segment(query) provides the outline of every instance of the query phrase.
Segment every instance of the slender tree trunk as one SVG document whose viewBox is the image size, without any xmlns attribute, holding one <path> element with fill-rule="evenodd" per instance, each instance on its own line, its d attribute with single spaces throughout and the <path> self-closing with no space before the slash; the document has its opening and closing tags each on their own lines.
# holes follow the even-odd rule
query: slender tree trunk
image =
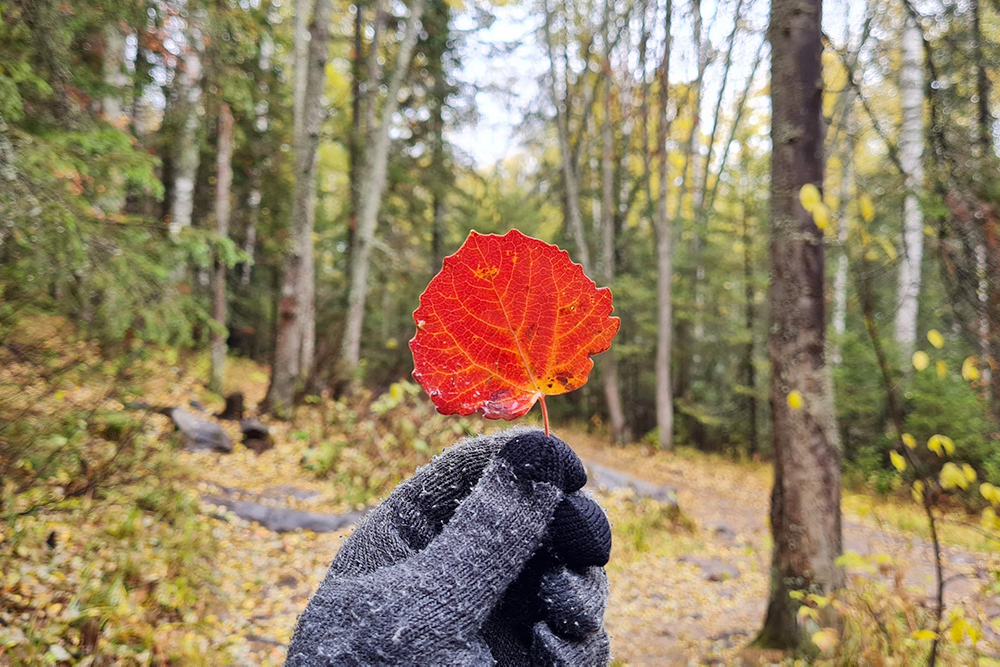
<svg viewBox="0 0 1000 667">
<path fill-rule="evenodd" d="M 895 339 L 904 359 L 909 359 L 917 339 L 917 321 L 921 279 L 924 227 L 919 199 L 923 178 L 922 158 L 924 142 L 923 105 L 923 44 L 922 33 L 914 18 L 908 14 L 905 18 L 902 36 L 902 62 L 900 74 L 902 117 L 899 146 L 900 160 L 905 180 L 903 247 L 899 270 L 898 305 L 895 321 Z"/>
<path fill-rule="evenodd" d="M 203 31 L 204 17 L 201 10 L 190 11 L 186 33 L 187 43 L 181 59 L 181 67 L 177 81 L 177 98 L 181 115 L 181 126 L 177 137 L 174 164 L 174 186 L 169 227 L 170 234 L 176 239 L 184 228 L 191 226 L 194 203 L 195 182 L 200 161 L 199 138 L 201 123 L 200 105 L 202 92 L 201 88 L 202 72 Z"/>
<path fill-rule="evenodd" d="M 314 324 L 308 320 L 313 291 L 305 282 L 313 280 L 308 268 L 312 258 L 312 217 L 314 213 L 316 180 L 315 161 L 323 117 L 322 96 L 325 85 L 325 70 L 329 47 L 329 26 L 333 11 L 333 0 L 317 0 L 310 30 L 311 38 L 309 45 L 306 90 L 303 105 L 301 143 L 296 149 L 295 162 L 295 186 L 293 200 L 290 247 L 286 256 L 279 306 L 274 361 L 270 386 L 265 403 L 268 409 L 280 416 L 287 416 L 294 400 L 296 385 L 302 369 L 302 334 L 304 326 Z"/>
<path fill-rule="evenodd" d="M 355 4 L 352 63 L 351 67 L 352 79 L 351 85 L 352 97 L 352 132 L 349 143 L 349 178 L 350 200 L 349 221 L 347 233 L 347 242 L 348 254 L 353 246 L 359 205 L 360 189 L 359 179 L 362 163 L 364 135 L 362 109 L 362 96 L 364 29 L 365 24 L 361 1 Z M 350 265 L 350 254 L 346 264 Z"/>
<path fill-rule="evenodd" d="M 296 336 L 299 340 L 299 376 L 306 375 L 311 371 L 315 352 L 315 267 L 313 243 L 312 239 L 315 220 L 316 199 L 315 166 L 308 177 L 312 184 L 308 191 L 309 200 L 305 204 L 305 218 L 300 240 L 303 246 L 301 250 L 300 314 Z M 293 118 L 296 151 L 309 150 L 309 142 L 305 120 L 310 60 L 311 40 L 310 20 L 317 0 L 296 0 L 294 58 L 293 73 L 294 79 Z"/>
<path fill-rule="evenodd" d="M 822 64 L 821 0 L 772 0 L 769 33 L 771 46 L 772 164 L 770 255 L 771 263 L 769 356 L 772 364 L 771 400 L 774 477 L 771 512 L 773 543 L 770 598 L 766 617 L 757 644 L 768 647 L 808 651 L 811 634 L 819 628 L 811 621 L 802 624 L 797 617 L 798 602 L 788 595 L 792 589 L 826 595 L 844 586 L 844 572 L 835 563 L 842 550 L 840 502 L 840 450 L 833 408 L 832 381 L 825 359 L 824 247 L 822 233 L 798 201 L 803 184 L 823 185 Z M 836 612 L 829 607 L 821 612 L 823 625 L 836 624 Z M 802 403 L 789 399 L 793 391 Z"/>
<path fill-rule="evenodd" d="M 341 351 L 341 377 L 355 383 L 360 362 L 361 342 L 370 267 L 370 254 L 385 186 L 390 138 L 389 125 L 398 108 L 398 94 L 408 72 L 414 48 L 419 34 L 420 22 L 425 6 L 425 0 L 414 0 L 411 6 L 405 34 L 400 44 L 394 69 L 388 83 L 386 96 L 379 125 L 368 127 L 368 136 L 355 246 L 352 251 L 350 284 L 344 334 Z"/>
<path fill-rule="evenodd" d="M 550 91 L 552 102 L 555 108 L 558 141 L 560 150 L 561 166 L 565 190 L 566 210 L 566 222 L 576 247 L 577 258 L 586 273 L 590 274 L 590 263 L 589 254 L 580 207 L 579 183 L 569 137 L 567 97 L 559 94 L 557 85 L 558 77 L 551 23 L 552 13 L 546 0 L 545 11 L 545 36 L 550 67 Z"/>
<path fill-rule="evenodd" d="M 847 295 L 849 263 L 847 244 L 848 236 L 847 206 L 850 196 L 850 184 L 853 179 L 852 167 L 853 163 L 853 147 L 849 144 L 843 152 L 842 161 L 837 234 L 838 243 L 837 266 L 834 281 L 833 308 L 833 327 L 836 337 L 832 352 L 832 364 L 836 366 L 842 364 L 841 340 L 846 331 L 847 305 Z M 844 120 L 849 123 L 849 118 Z"/>
<path fill-rule="evenodd" d="M 252 179 L 253 185 L 247 202 L 248 208 L 248 216 L 243 251 L 247 256 L 247 260 L 242 267 L 240 282 L 242 287 L 246 287 L 250 284 L 252 268 L 254 263 L 257 237 L 257 226 L 259 222 L 261 195 L 260 169 L 255 167 Z"/>
<path fill-rule="evenodd" d="M 614 262 L 614 192 L 613 171 L 615 155 L 611 123 L 612 97 L 610 53 L 606 53 L 604 62 L 605 84 L 604 115 L 601 128 L 602 146 L 601 185 L 601 230 L 600 277 L 605 286 L 613 286 L 615 271 Z M 601 355 L 601 372 L 611 425 L 611 441 L 624 445 L 626 438 L 626 423 L 622 405 L 617 366 L 612 350 Z M 610 11 L 610 0 L 606 0 L 606 12 Z M 608 42 L 605 30 L 604 45 Z"/>
<path fill-rule="evenodd" d="M 110 90 L 103 98 L 101 104 L 102 112 L 106 120 L 118 129 L 125 130 L 130 120 L 124 110 L 123 98 L 128 84 L 128 78 L 125 74 L 124 70 L 126 59 L 126 37 L 117 24 L 113 23 L 104 27 L 104 50 L 102 60 L 102 66 L 104 83 Z"/>
<path fill-rule="evenodd" d="M 749 224 L 749 217 L 744 206 L 742 226 L 743 238 L 745 305 L 745 323 L 748 333 L 748 339 L 743 361 L 744 383 L 748 390 L 746 397 L 747 403 L 748 449 L 751 456 L 757 453 L 759 445 L 756 384 L 755 352 L 756 348 L 754 331 L 756 322 L 753 252 L 753 238 L 750 233 Z"/>
<path fill-rule="evenodd" d="M 230 191 L 232 184 L 233 172 L 232 167 L 234 119 L 229 105 L 225 102 L 221 106 L 218 125 L 218 144 L 217 151 L 215 213 L 216 223 L 216 244 L 228 238 L 231 207 L 230 202 Z M 212 333 L 211 352 L 211 374 L 209 387 L 212 392 L 221 393 L 227 346 L 226 281 L 226 265 L 217 249 L 215 254 L 213 284 L 213 317 L 215 326 Z"/>
<path fill-rule="evenodd" d="M 673 409 L 671 384 L 672 306 L 672 247 L 670 221 L 667 205 L 669 166 L 666 145 L 669 133 L 669 72 L 671 44 L 672 0 L 666 0 L 665 15 L 665 38 L 663 58 L 659 68 L 659 111 L 656 152 L 659 158 L 659 185 L 656 227 L 658 326 L 655 369 L 656 377 L 656 411 L 659 446 L 668 451 L 673 448 Z"/>
</svg>

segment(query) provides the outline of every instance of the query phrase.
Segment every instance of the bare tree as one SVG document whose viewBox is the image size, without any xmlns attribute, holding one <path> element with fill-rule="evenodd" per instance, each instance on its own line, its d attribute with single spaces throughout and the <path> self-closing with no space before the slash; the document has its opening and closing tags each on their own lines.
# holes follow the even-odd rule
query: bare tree
<svg viewBox="0 0 1000 667">
<path fill-rule="evenodd" d="M 671 223 L 667 207 L 669 164 L 666 145 L 669 133 L 670 118 L 669 113 L 669 72 L 671 45 L 672 0 L 666 0 L 664 24 L 665 28 L 664 51 L 659 70 L 659 111 L 656 152 L 659 158 L 659 188 L 656 224 L 657 244 L 657 277 L 658 321 L 657 348 L 655 369 L 656 375 L 656 409 L 659 445 L 663 449 L 673 449 L 673 410 L 671 381 L 672 309 L 672 258 Z"/>
<path fill-rule="evenodd" d="M 770 21 L 772 126 L 770 259 L 771 263 L 769 353 L 772 366 L 771 395 L 774 484 L 770 514 L 773 538 L 770 597 L 766 618 L 756 643 L 768 647 L 795 649 L 807 647 L 813 627 L 797 619 L 798 602 L 788 594 L 794 589 L 825 595 L 844 586 L 844 573 L 835 563 L 842 550 L 840 499 L 840 449 L 833 407 L 832 383 L 825 357 L 824 245 L 822 232 L 799 202 L 799 192 L 806 183 L 822 187 L 823 173 L 822 62 L 822 0 L 772 0 Z M 835 611 L 827 607 L 821 620 L 830 625 L 835 624 Z"/>
<path fill-rule="evenodd" d="M 322 96 L 325 85 L 325 70 L 329 48 L 329 26 L 333 11 L 333 0 L 317 0 L 311 23 L 306 85 L 303 101 L 301 142 L 295 152 L 295 183 L 290 246 L 286 256 L 278 313 L 277 332 L 271 382 L 265 403 L 270 410 L 280 415 L 285 415 L 292 405 L 301 369 L 303 326 L 308 320 L 309 306 L 313 293 L 312 287 L 305 284 L 313 279 L 308 266 L 312 258 L 312 219 L 315 203 L 316 155 L 323 118 Z"/>
<path fill-rule="evenodd" d="M 924 143 L 923 102 L 923 35 L 914 17 L 908 13 L 904 20 L 902 39 L 903 54 L 900 75 L 902 118 L 899 145 L 900 162 L 904 172 L 905 184 L 903 246 L 899 270 L 898 307 L 895 320 L 895 339 L 905 359 L 911 355 L 917 338 L 917 320 L 921 279 L 924 227 L 919 199 L 923 176 L 922 158 Z"/>
<path fill-rule="evenodd" d="M 399 92 L 408 73 L 413 52 L 420 30 L 420 22 L 427 0 L 413 0 L 404 36 L 399 46 L 393 71 L 388 81 L 385 99 L 378 122 L 374 121 L 374 88 L 368 91 L 371 122 L 367 124 L 366 149 L 362 170 L 357 228 L 351 253 L 350 283 L 344 333 L 341 349 L 340 378 L 355 382 L 360 362 L 360 352 L 370 267 L 370 256 L 383 194 L 385 189 L 390 139 L 389 130 L 392 119 L 399 106 Z M 373 52 L 369 62 L 378 67 L 377 44 L 372 44 Z M 376 85 L 377 77 L 370 76 L 368 86 Z"/>
<path fill-rule="evenodd" d="M 222 103 L 218 123 L 218 144 L 217 149 L 215 210 L 216 226 L 216 245 L 228 237 L 231 208 L 230 197 L 233 175 L 232 163 L 233 149 L 233 132 L 234 120 L 229 104 Z M 227 346 L 226 325 L 227 321 L 226 308 L 226 265 L 217 246 L 215 254 L 213 282 L 213 313 L 214 327 L 212 332 L 210 389 L 217 393 L 221 392 Z"/>
</svg>

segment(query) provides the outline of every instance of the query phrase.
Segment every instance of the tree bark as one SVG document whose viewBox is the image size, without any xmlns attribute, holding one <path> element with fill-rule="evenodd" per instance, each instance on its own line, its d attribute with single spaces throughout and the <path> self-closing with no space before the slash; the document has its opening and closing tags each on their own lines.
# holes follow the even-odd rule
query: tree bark
<svg viewBox="0 0 1000 667">
<path fill-rule="evenodd" d="M 849 146 L 843 151 L 842 162 L 838 218 L 838 244 L 837 267 L 834 280 L 833 309 L 833 328 L 836 335 L 832 352 L 832 365 L 837 366 L 842 363 L 841 340 L 846 331 L 847 305 L 847 296 L 849 261 L 847 248 L 848 234 L 847 205 L 850 195 L 850 184 L 853 179 L 852 167 L 853 161 L 853 148 Z"/>
<path fill-rule="evenodd" d="M 287 416 L 294 400 L 297 381 L 303 368 L 302 363 L 303 332 L 305 326 L 314 326 L 309 314 L 314 312 L 309 306 L 313 296 L 310 267 L 312 256 L 312 218 L 314 214 L 316 178 L 315 161 L 324 112 L 321 102 L 325 83 L 325 68 L 328 57 L 329 26 L 333 11 L 333 0 L 317 0 L 310 29 L 311 37 L 309 45 L 306 90 L 303 104 L 301 142 L 295 153 L 295 178 L 290 245 L 286 257 L 279 303 L 274 362 L 271 380 L 265 406 L 278 416 Z"/>
<path fill-rule="evenodd" d="M 405 34 L 399 48 L 395 65 L 387 87 L 387 94 L 378 125 L 369 125 L 359 206 L 358 227 L 352 252 L 350 283 L 344 335 L 341 350 L 341 379 L 355 383 L 360 362 L 361 341 L 370 267 L 370 254 L 386 182 L 389 142 L 389 124 L 399 105 L 398 94 L 408 72 L 413 52 L 419 33 L 421 17 L 425 6 L 425 0 L 413 0 Z M 373 94 L 375 89 L 369 89 L 368 94 Z"/>
<path fill-rule="evenodd" d="M 673 412 L 671 378 L 672 312 L 672 247 L 670 221 L 667 205 L 669 166 L 666 145 L 669 133 L 669 71 L 671 46 L 672 0 L 666 0 L 665 19 L 665 38 L 663 58 L 659 68 L 659 111 L 656 152 L 659 158 L 659 185 L 656 228 L 658 327 L 655 369 L 656 375 L 656 411 L 659 447 L 669 451 L 673 446 Z"/>
<path fill-rule="evenodd" d="M 191 225 L 194 202 L 195 182 L 200 161 L 199 138 L 201 122 L 201 95 L 203 36 L 204 14 L 199 10 L 190 12 L 186 33 L 187 42 L 181 60 L 181 68 L 177 81 L 177 98 L 181 115 L 181 126 L 177 137 L 174 167 L 174 184 L 169 231 L 172 237 L 177 238 L 182 231 Z"/>
<path fill-rule="evenodd" d="M 822 233 L 798 201 L 803 184 L 823 185 L 822 63 L 821 0 L 772 0 L 770 19 L 772 127 L 770 258 L 771 262 L 769 355 L 772 366 L 771 399 L 774 478 L 771 511 L 773 542 L 770 597 L 765 623 L 756 641 L 760 646 L 809 651 L 811 633 L 819 628 L 812 622 L 801 624 L 797 618 L 798 602 L 788 595 L 793 589 L 825 595 L 844 586 L 844 572 L 835 563 L 842 550 L 840 502 L 840 450 L 834 413 L 831 378 L 825 357 L 824 248 Z M 827 606 L 821 618 L 824 625 L 836 624 L 836 612 Z M 802 398 L 801 406 L 790 405 L 789 396 L 795 390 Z"/>
<path fill-rule="evenodd" d="M 559 94 L 557 84 L 558 78 L 551 25 L 552 13 L 546 0 L 545 7 L 545 36 L 550 68 L 549 82 L 551 99 L 555 108 L 557 131 L 566 201 L 566 222 L 577 250 L 577 258 L 586 273 L 590 274 L 590 259 L 580 207 L 579 184 L 569 137 L 567 98 Z"/>
<path fill-rule="evenodd" d="M 233 128 L 234 122 L 230 107 L 227 103 L 222 103 L 219 115 L 216 178 L 215 216 L 216 220 L 216 245 L 228 237 L 231 208 L 230 199 L 230 191 L 232 183 Z M 221 393 L 223 375 L 227 350 L 226 279 L 227 267 L 217 247 L 215 255 L 213 282 L 213 318 L 215 326 L 212 332 L 211 351 L 211 374 L 209 387 L 212 392 Z"/>
<path fill-rule="evenodd" d="M 924 227 L 919 199 L 923 178 L 922 158 L 924 143 L 923 104 L 923 34 L 912 15 L 905 16 L 902 37 L 902 61 L 900 73 L 900 82 L 902 109 L 902 121 L 899 144 L 900 161 L 904 172 L 905 184 L 903 246 L 899 270 L 898 305 L 895 320 L 895 339 L 904 360 L 912 355 L 917 338 L 917 321 L 921 279 Z"/>
<path fill-rule="evenodd" d="M 748 453 L 752 456 L 757 453 L 759 445 L 757 407 L 755 354 L 756 348 L 754 330 L 756 322 L 753 252 L 753 238 L 750 232 L 748 215 L 744 205 L 742 226 L 743 240 L 745 316 L 745 322 L 748 333 L 748 339 L 743 361 L 744 383 L 748 390 L 746 397 L 747 401 Z"/>
<path fill-rule="evenodd" d="M 601 130 L 602 146 L 601 185 L 601 227 L 600 278 L 605 286 L 613 286 L 615 272 L 614 261 L 614 172 L 615 154 L 611 122 L 612 78 L 610 64 L 610 53 L 606 53 L 604 61 L 605 84 L 604 113 Z M 600 357 L 602 379 L 611 427 L 611 438 L 613 442 L 624 445 L 626 440 L 626 424 L 623 410 L 616 362 L 611 349 Z M 610 12 L 611 0 L 606 0 L 605 10 L 606 14 Z M 605 27 L 604 44 L 606 48 L 608 43 L 607 32 Z M 605 26 L 609 23 L 605 20 Z"/>
<path fill-rule="evenodd" d="M 316 171 L 313 163 L 313 171 L 309 175 L 310 185 L 305 210 L 306 216 L 301 238 L 302 245 L 301 312 L 298 334 L 300 341 L 299 376 L 308 374 L 312 368 L 315 351 L 315 268 L 313 241 L 316 201 Z M 296 151 L 309 150 L 309 139 L 306 135 L 309 130 L 306 125 L 306 103 L 314 101 L 307 98 L 311 49 L 311 28 L 309 19 L 313 12 L 317 0 L 296 0 L 296 30 L 294 74 L 295 78 L 294 103 L 294 124 Z M 312 162 L 315 163 L 315 148 L 313 148 Z M 326 49 L 324 45 L 324 59 Z"/>
</svg>

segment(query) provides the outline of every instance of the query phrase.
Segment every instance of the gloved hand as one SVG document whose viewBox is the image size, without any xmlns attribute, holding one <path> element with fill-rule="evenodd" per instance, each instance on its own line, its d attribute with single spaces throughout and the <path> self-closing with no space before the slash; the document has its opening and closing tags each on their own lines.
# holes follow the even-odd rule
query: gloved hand
<svg viewBox="0 0 1000 667">
<path fill-rule="evenodd" d="M 448 450 L 403 483 L 359 525 L 336 556 L 326 577 L 300 617 L 287 655 L 287 665 L 606 665 L 609 659 L 609 643 L 602 620 L 609 590 L 603 568 L 611 549 L 610 528 L 601 508 L 580 490 L 587 479 L 581 462 L 566 444 L 535 429 L 516 428 L 498 434 L 465 440 Z"/>
</svg>

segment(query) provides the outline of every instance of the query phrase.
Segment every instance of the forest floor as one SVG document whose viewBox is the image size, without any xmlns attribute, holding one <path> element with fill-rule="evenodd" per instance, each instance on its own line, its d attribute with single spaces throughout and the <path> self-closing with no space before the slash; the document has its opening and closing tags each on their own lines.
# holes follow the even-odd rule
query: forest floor
<svg viewBox="0 0 1000 667">
<path fill-rule="evenodd" d="M 5 578 L 0 560 L 0 600 L 15 594 L 26 611 L 17 621 L 35 625 L 31 641 L 78 650 L 79 638 L 62 636 L 83 581 L 97 581 L 92 572 L 128 568 L 128 588 L 110 576 L 114 615 L 105 625 L 97 651 L 132 651 L 138 663 L 281 665 L 295 622 L 350 529 L 335 533 L 275 532 L 221 510 L 204 499 L 224 488 L 252 501 L 327 514 L 354 512 L 376 500 L 364 489 L 386 489 L 410 473 L 417 460 L 410 449 L 372 447 L 362 421 L 321 438 L 344 438 L 338 465 L 322 476 L 303 468 L 316 420 L 329 405 L 303 409 L 296 424 L 270 421 L 275 447 L 258 455 L 238 443 L 230 454 L 172 449 L 171 420 L 153 412 L 143 419 L 144 437 L 164 444 L 176 470 L 171 479 L 193 498 L 202 497 L 199 519 L 180 530 L 126 504 L 127 495 L 112 495 L 99 513 L 83 507 L 24 518 L 22 531 L 33 533 L 11 552 L 0 551 L 14 566 Z M 621 491 L 599 494 L 612 522 L 614 545 L 608 571 L 612 586 L 606 620 L 617 665 L 757 664 L 781 662 L 781 656 L 746 649 L 763 619 L 769 580 L 770 537 L 767 518 L 771 481 L 769 465 L 685 450 L 665 454 L 641 443 L 617 448 L 583 429 L 567 426 L 555 430 L 585 460 L 676 491 L 681 516 L 656 502 Z M 913 631 L 925 628 L 934 589 L 931 549 L 926 540 L 926 521 L 907 501 L 844 492 L 844 550 L 859 553 L 849 564 L 851 591 L 865 591 L 889 625 L 869 624 L 922 657 L 929 641 L 910 637 Z M 958 606 L 983 629 L 977 656 L 1000 654 L 995 619 L 1000 618 L 1000 603 L 980 593 L 1000 568 L 995 547 L 991 549 L 968 520 L 957 514 L 942 524 L 949 613 Z M 221 410 L 222 399 L 203 390 L 203 369 L 179 368 L 173 358 L 155 362 L 140 395 L 154 405 L 186 405 L 194 398 L 205 405 L 205 415 Z M 148 593 L 164 575 L 160 571 L 176 539 L 186 545 L 196 535 L 213 543 L 180 562 L 180 583 L 191 563 L 203 563 L 210 572 L 196 590 L 168 589 L 188 601 L 171 623 L 163 621 Z M 93 386 L 78 384 L 40 403 L 39 416 L 58 413 L 68 404 L 120 412 L 124 407 Z M 242 391 L 250 407 L 264 398 L 267 369 L 235 359 L 229 364 L 225 389 Z M 0 664 L 4 664 L 5 646 L 25 645 L 23 632 L 0 625 Z M 432 448 L 455 440 L 463 429 L 450 417 L 431 428 L 447 430 Z M 219 424 L 238 442 L 239 425 L 224 421 Z M 875 660 L 871 664 L 924 664 L 904 659 Z M 947 652 L 943 664 L 969 664 L 967 648 L 963 663 Z M 412 412 L 404 417 L 430 423 L 426 413 Z M 841 657 L 838 664 L 870 664 Z M 0 523 L 0 548 L 6 537 Z"/>
</svg>

